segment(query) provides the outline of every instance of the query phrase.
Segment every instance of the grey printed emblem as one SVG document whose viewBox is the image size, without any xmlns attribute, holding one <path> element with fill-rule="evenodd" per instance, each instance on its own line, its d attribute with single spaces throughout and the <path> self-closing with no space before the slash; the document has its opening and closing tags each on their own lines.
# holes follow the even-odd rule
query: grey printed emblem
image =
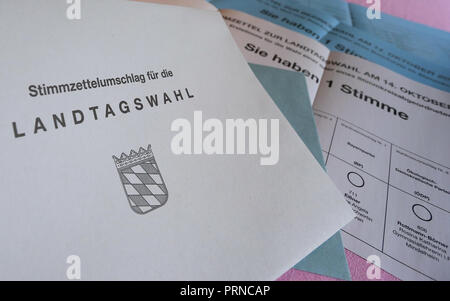
<svg viewBox="0 0 450 301">
<path fill-rule="evenodd" d="M 113 156 L 125 193 L 131 208 L 136 214 L 146 214 L 164 205 L 168 199 L 168 191 L 157 164 L 150 144 L 147 149 L 141 147 L 138 152 L 132 150 L 128 156 L 123 152 L 119 158 Z"/>
</svg>

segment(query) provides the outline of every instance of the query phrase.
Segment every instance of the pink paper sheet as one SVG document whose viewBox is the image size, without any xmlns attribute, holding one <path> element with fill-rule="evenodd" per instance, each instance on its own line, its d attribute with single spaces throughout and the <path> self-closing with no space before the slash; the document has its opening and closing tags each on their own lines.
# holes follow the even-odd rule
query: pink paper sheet
<svg viewBox="0 0 450 301">
<path fill-rule="evenodd" d="M 383 12 L 412 21 L 423 24 L 450 32 L 450 0 L 381 0 L 381 8 Z M 346 254 L 352 279 L 356 281 L 368 281 L 366 274 L 367 269 L 369 266 L 366 262 L 366 260 L 351 252 L 346 249 Z M 327 281 L 335 279 L 306 272 L 292 269 L 278 279 L 284 281 Z M 382 270 L 381 281 L 395 281 L 399 279 Z M 368 6 L 366 0 L 348 0 L 348 2 L 359 4 L 364 6 Z"/>
</svg>

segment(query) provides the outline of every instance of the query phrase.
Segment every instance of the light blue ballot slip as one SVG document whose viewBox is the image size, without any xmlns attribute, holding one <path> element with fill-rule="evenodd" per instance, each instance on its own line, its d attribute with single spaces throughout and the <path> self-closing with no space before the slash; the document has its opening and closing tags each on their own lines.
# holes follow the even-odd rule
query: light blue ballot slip
<svg viewBox="0 0 450 301">
<path fill-rule="evenodd" d="M 394 45 L 399 48 L 407 52 L 432 62 L 439 62 L 444 65 L 450 66 L 450 33 L 424 25 L 393 16 L 382 12 L 382 18 L 370 20 L 366 15 L 367 8 L 356 4 L 349 4 L 353 26 Z"/>
<path fill-rule="evenodd" d="M 324 169 L 325 167 L 317 131 L 307 90 L 305 78 L 303 74 L 260 65 L 249 64 L 256 76 L 308 148 Z M 340 234 L 338 232 L 314 251 L 293 267 L 300 270 L 336 278 L 347 280 L 351 279 Z"/>
<path fill-rule="evenodd" d="M 344 0 L 293 0 L 292 3 L 297 4 L 313 9 L 322 11 L 334 17 L 339 20 L 342 24 L 352 25 L 352 17 L 350 11 L 349 4 Z"/>
</svg>

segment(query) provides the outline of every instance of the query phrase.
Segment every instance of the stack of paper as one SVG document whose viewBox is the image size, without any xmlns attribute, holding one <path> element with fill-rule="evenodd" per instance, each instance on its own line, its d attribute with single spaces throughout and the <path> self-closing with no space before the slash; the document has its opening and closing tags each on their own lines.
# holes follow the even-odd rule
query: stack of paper
<svg viewBox="0 0 450 301">
<path fill-rule="evenodd" d="M 361 9 L 351 6 L 345 18 L 344 9 L 330 16 L 316 9 L 321 6 L 335 12 L 335 1 L 330 8 L 329 2 L 291 1 L 261 1 L 213 0 L 213 4 L 219 8 L 245 58 L 250 62 L 297 72 L 305 75 L 309 94 L 313 105 L 321 146 L 328 172 L 356 214 L 355 220 L 343 229 L 344 245 L 378 267 L 382 267 L 402 279 L 425 279 L 444 280 L 450 278 L 450 263 L 449 252 L 450 234 L 447 230 L 450 222 L 449 209 L 450 162 L 446 151 L 450 146 L 450 141 L 437 133 L 436 129 L 449 130 L 450 102 L 450 69 L 445 64 L 448 53 L 443 50 L 450 35 L 383 15 L 386 19 L 379 24 L 371 22 L 371 31 L 364 24 Z M 384 37 L 393 23 L 402 25 L 396 28 L 401 32 L 426 33 L 401 45 Z M 422 42 L 430 38 L 436 39 L 435 43 Z M 359 28 L 349 26 L 349 19 Z M 380 273 L 375 272 L 371 279 L 376 279 Z M 349 5 L 341 1 L 342 8 Z M 428 51 L 420 51 L 425 46 Z"/>
</svg>

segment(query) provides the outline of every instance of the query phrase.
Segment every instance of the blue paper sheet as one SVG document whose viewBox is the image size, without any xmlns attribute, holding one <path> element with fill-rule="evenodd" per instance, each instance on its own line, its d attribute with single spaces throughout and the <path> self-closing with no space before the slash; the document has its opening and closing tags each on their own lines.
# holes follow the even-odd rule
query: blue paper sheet
<svg viewBox="0 0 450 301">
<path fill-rule="evenodd" d="M 390 43 L 403 50 L 418 57 L 427 60 L 440 62 L 446 66 L 450 66 L 450 33 L 420 24 L 382 13 L 382 18 L 371 20 L 366 17 L 366 8 L 362 6 L 354 4 L 349 4 L 353 26 L 370 34 L 380 39 Z"/>
<path fill-rule="evenodd" d="M 352 25 L 352 19 L 350 9 L 348 3 L 344 0 L 291 0 L 291 3 L 295 5 L 299 4 L 306 7 L 313 9 L 322 11 L 336 18 L 340 22 L 348 25 Z M 207 0 L 210 2 L 218 2 L 213 0 Z M 247 0 L 243 0 L 240 2 L 244 2 Z M 285 1 L 288 3 L 290 1 Z"/>
<path fill-rule="evenodd" d="M 381 13 L 381 19 L 371 19 L 367 18 L 367 7 L 347 2 L 343 0 L 285 0 L 281 2 L 291 5 L 301 5 L 308 8 L 320 11 L 336 18 L 341 23 L 363 31 L 385 42 L 390 43 L 412 55 L 431 62 L 435 61 L 442 62 L 445 66 L 450 66 L 450 33 L 424 25 L 393 16 L 385 13 Z"/>
<path fill-rule="evenodd" d="M 324 12 L 334 17 L 342 23 L 348 25 L 352 25 L 352 18 L 350 10 L 349 5 L 345 0 L 292 0 L 291 2 L 302 5 L 306 7 Z"/>
<path fill-rule="evenodd" d="M 325 167 L 314 118 L 307 91 L 305 78 L 302 74 L 298 73 L 265 66 L 249 64 L 256 76 L 308 148 L 324 169 Z M 297 264 L 294 268 L 314 273 L 345 280 L 351 280 L 343 246 L 340 234 L 336 234 Z"/>
</svg>

